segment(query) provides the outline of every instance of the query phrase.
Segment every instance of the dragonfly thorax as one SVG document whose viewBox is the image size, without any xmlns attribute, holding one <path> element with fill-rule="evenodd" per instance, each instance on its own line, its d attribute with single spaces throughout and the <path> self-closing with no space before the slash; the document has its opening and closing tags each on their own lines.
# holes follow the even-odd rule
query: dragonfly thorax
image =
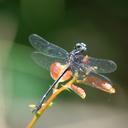
<svg viewBox="0 0 128 128">
<path fill-rule="evenodd" d="M 67 62 L 70 66 L 70 68 L 73 74 L 76 72 L 78 73 L 80 70 L 80 72 L 84 72 L 85 74 L 84 68 L 82 63 L 83 61 L 83 59 L 85 55 L 84 53 L 86 52 L 83 53 L 83 51 L 79 51 L 79 49 L 74 49 L 74 50 L 70 52 L 67 60 L 69 60 Z"/>
</svg>

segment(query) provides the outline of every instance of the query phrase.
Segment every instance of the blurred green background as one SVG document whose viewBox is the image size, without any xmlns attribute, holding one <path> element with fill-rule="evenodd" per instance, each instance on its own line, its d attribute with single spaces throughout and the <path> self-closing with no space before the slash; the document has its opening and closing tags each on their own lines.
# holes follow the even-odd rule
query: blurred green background
<svg viewBox="0 0 128 128">
<path fill-rule="evenodd" d="M 42 95 L 53 81 L 47 70 L 41 68 L 37 65 L 34 62 L 31 58 L 31 54 L 34 50 L 28 41 L 28 36 L 33 33 L 35 33 L 41 36 L 47 40 L 62 47 L 68 51 L 72 50 L 76 42 L 83 42 L 87 44 L 88 50 L 88 55 L 100 58 L 110 59 L 116 62 L 118 66 L 117 71 L 106 75 L 113 81 L 113 85 L 116 90 L 116 94 L 111 95 L 85 85 L 78 85 L 85 89 L 87 96 L 85 100 L 83 100 L 73 93 L 63 92 L 55 101 L 53 106 L 46 112 L 44 114 L 34 127 L 37 128 L 41 127 L 52 128 L 76 128 L 80 127 L 93 128 L 91 127 L 100 128 L 126 128 L 128 125 L 127 118 L 128 120 L 128 87 L 127 83 L 128 69 L 127 63 L 128 55 L 127 51 L 128 47 L 128 2 L 123 0 L 112 0 L 114 1 L 106 0 L 96 0 L 98 1 L 90 0 L 37 0 L 1 0 L 0 3 L 0 107 L 1 111 L 0 118 L 0 128 L 24 128 L 33 116 L 28 106 L 30 104 L 38 102 Z"/>
</svg>

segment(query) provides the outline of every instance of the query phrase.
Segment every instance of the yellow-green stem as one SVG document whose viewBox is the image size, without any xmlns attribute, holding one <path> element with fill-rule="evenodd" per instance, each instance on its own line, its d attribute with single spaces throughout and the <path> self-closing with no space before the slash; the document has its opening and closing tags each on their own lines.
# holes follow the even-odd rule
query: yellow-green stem
<svg viewBox="0 0 128 128">
<path fill-rule="evenodd" d="M 74 76 L 72 80 L 69 81 L 69 82 L 58 89 L 56 89 L 56 90 L 47 100 L 38 111 L 34 116 L 28 125 L 27 128 L 32 128 L 33 126 L 42 114 L 48 107 L 53 100 L 63 91 L 70 87 L 72 83 L 74 83 L 76 80 L 76 76 Z"/>
</svg>

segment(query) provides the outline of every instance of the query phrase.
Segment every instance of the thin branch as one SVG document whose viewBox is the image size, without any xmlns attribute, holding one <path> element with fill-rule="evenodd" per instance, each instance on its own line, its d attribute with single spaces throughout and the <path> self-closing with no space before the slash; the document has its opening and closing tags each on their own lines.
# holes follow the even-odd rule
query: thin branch
<svg viewBox="0 0 128 128">
<path fill-rule="evenodd" d="M 63 91 L 70 87 L 72 84 L 73 83 L 76 81 L 76 76 L 74 76 L 72 80 L 71 80 L 66 84 L 62 86 L 58 89 L 57 88 L 55 92 L 54 90 L 54 92 L 47 100 L 37 112 L 32 119 L 28 125 L 27 128 L 32 128 L 35 123 L 36 123 L 39 118 L 43 113 L 49 106 L 52 101 Z"/>
</svg>

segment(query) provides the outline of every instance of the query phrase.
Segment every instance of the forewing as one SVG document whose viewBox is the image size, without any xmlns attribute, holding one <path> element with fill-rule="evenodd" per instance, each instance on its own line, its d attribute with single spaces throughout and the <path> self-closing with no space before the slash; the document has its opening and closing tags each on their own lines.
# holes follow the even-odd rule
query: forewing
<svg viewBox="0 0 128 128">
<path fill-rule="evenodd" d="M 61 64 L 65 64 L 65 59 L 53 56 L 49 56 L 44 54 L 40 52 L 33 52 L 32 54 L 32 58 L 35 62 L 37 64 L 41 67 L 46 69 L 49 70 L 50 65 L 55 62 L 60 62 Z"/>
<path fill-rule="evenodd" d="M 87 65 L 91 67 L 94 67 L 96 72 L 99 73 L 110 73 L 115 71 L 117 67 L 116 63 L 114 61 L 105 59 L 99 59 L 91 57 L 88 57 L 88 60 Z"/>
<path fill-rule="evenodd" d="M 62 48 L 54 44 L 50 43 L 41 37 L 35 34 L 33 34 L 29 36 L 29 40 L 31 44 L 35 49 L 44 54 L 49 56 L 61 58 L 66 58 L 68 54 L 68 52 Z"/>
</svg>

